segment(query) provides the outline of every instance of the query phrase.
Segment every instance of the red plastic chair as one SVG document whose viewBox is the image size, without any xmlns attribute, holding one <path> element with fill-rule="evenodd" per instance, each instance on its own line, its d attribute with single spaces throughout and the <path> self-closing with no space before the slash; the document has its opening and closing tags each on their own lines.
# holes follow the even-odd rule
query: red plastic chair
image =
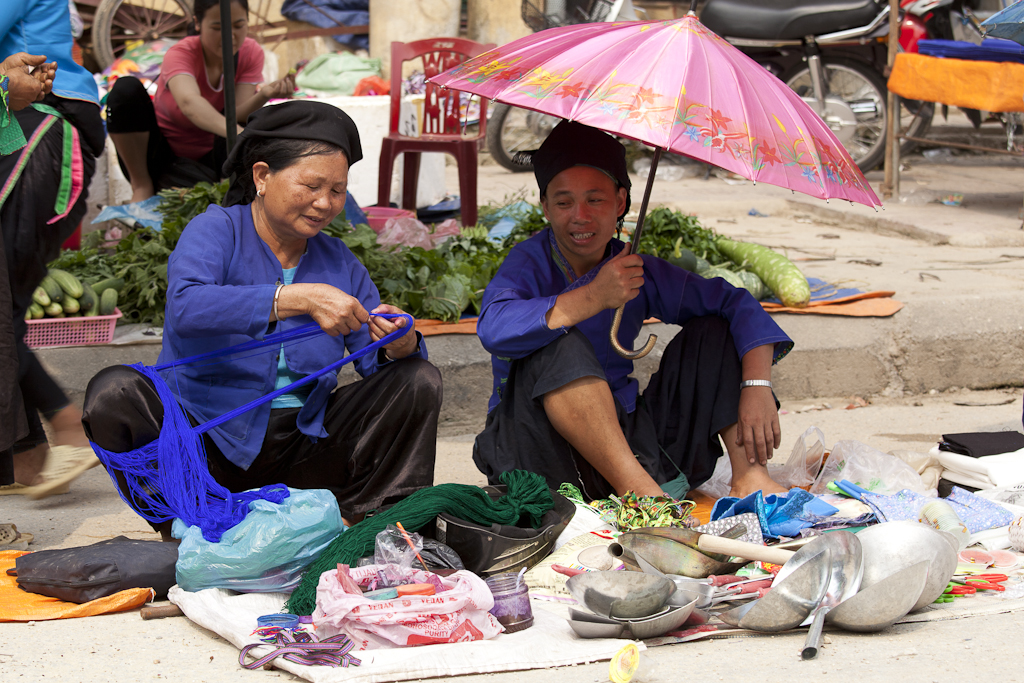
<svg viewBox="0 0 1024 683">
<path fill-rule="evenodd" d="M 398 133 L 400 105 L 402 96 L 402 63 L 421 57 L 426 78 L 439 74 L 468 59 L 495 47 L 494 43 L 485 45 L 461 38 L 432 38 L 407 43 L 391 42 L 391 98 L 389 135 L 382 141 L 379 169 L 378 206 L 389 206 L 393 164 L 399 154 L 405 154 L 401 208 L 416 210 L 416 194 L 421 152 L 444 152 L 454 156 L 458 164 L 462 223 L 465 227 L 475 225 L 477 220 L 477 143 L 486 136 L 486 99 L 480 101 L 479 132 L 472 136 L 463 136 L 459 104 L 459 92 L 426 82 L 422 133 L 420 137 L 411 137 Z"/>
</svg>

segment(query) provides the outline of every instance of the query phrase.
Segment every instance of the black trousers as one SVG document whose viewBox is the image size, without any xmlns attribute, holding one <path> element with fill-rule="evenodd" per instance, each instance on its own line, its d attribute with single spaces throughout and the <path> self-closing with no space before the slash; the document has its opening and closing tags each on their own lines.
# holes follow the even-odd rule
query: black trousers
<svg viewBox="0 0 1024 683">
<path fill-rule="evenodd" d="M 616 401 L 618 421 L 627 440 L 645 470 L 661 485 L 685 473 L 692 490 L 712 476 L 717 459 L 724 453 L 717 432 L 737 421 L 741 364 L 725 320 L 716 316 L 690 320 L 666 347 L 658 370 L 630 414 Z M 541 402 L 544 394 L 584 377 L 606 377 L 587 337 L 575 329 L 529 356 L 514 362 L 499 404 L 489 413 L 484 431 L 476 438 L 473 460 L 491 483 L 496 483 L 501 472 L 523 468 L 543 475 L 553 489 L 566 482 L 581 488 L 587 499 L 603 498 L 614 492 L 611 486 L 550 424 Z"/>
<path fill-rule="evenodd" d="M 106 103 L 108 132 L 113 134 L 140 132 L 149 132 L 149 139 L 147 149 L 147 169 L 156 191 L 176 187 L 190 187 L 201 181 L 216 183 L 222 176 L 221 170 L 227 156 L 226 141 L 223 136 L 215 136 L 213 149 L 197 161 L 177 156 L 159 127 L 153 103 L 140 79 L 131 76 L 119 78 L 109 92 Z M 126 178 L 131 179 L 128 171 L 119 158 L 119 165 Z"/>
<path fill-rule="evenodd" d="M 20 388 L 18 384 L 18 358 L 15 343 L 12 307 L 3 235 L 0 230 L 0 485 L 7 485 L 15 483 L 14 477 L 12 444 L 27 433 L 27 426 Z"/>
<path fill-rule="evenodd" d="M 210 474 L 233 493 L 280 482 L 297 489 L 327 489 L 334 493 L 343 516 L 349 518 L 383 506 L 433 484 L 438 416 L 442 398 L 440 371 L 423 359 L 404 359 L 387 365 L 369 377 L 337 389 L 328 400 L 323 426 L 330 436 L 314 442 L 296 428 L 297 408 L 273 409 L 260 453 L 247 470 L 230 462 L 207 434 L 203 436 Z M 164 408 L 152 383 L 138 371 L 125 366 L 113 366 L 98 373 L 87 386 L 82 423 L 90 440 L 110 452 L 125 453 L 158 439 Z"/>
</svg>

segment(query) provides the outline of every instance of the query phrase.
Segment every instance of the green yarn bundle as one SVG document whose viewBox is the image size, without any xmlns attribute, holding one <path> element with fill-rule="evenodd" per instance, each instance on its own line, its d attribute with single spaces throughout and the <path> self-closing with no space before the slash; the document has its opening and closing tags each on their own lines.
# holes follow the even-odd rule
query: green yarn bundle
<svg viewBox="0 0 1024 683">
<path fill-rule="evenodd" d="M 544 514 L 553 507 L 554 502 L 544 478 L 538 474 L 520 470 L 500 474 L 500 481 L 508 487 L 507 494 L 494 501 L 481 487 L 458 484 L 444 484 L 417 491 L 391 508 L 352 526 L 327 546 L 306 570 L 299 585 L 292 594 L 287 604 L 288 612 L 298 615 L 311 615 L 315 607 L 316 591 L 322 573 L 336 568 L 338 564 L 355 565 L 359 558 L 372 554 L 375 548 L 376 536 L 390 524 L 401 522 L 407 530 L 418 531 L 435 520 L 438 514 L 446 513 L 462 519 L 483 525 L 498 524 L 515 526 L 524 515 L 535 529 L 540 526 Z"/>
</svg>

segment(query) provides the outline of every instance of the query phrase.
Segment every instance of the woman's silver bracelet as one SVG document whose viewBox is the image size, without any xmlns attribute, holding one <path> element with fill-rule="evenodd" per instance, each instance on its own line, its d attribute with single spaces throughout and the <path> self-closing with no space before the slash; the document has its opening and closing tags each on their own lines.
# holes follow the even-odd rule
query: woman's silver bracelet
<svg viewBox="0 0 1024 683">
<path fill-rule="evenodd" d="M 280 294 L 285 285 L 283 284 L 279 284 L 275 291 L 273 302 L 273 310 L 275 321 L 280 321 L 278 310 L 278 303 Z"/>
</svg>

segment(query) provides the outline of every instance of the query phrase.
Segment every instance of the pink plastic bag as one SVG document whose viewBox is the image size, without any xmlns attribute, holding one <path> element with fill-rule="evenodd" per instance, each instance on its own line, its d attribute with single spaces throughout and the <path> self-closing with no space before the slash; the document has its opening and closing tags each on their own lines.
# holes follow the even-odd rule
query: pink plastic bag
<svg viewBox="0 0 1024 683">
<path fill-rule="evenodd" d="M 389 218 L 384 228 L 378 235 L 378 244 L 382 246 L 397 246 L 420 247 L 428 250 L 434 248 L 427 226 L 414 218 L 407 217 Z"/>
<path fill-rule="evenodd" d="M 435 226 L 433 230 L 415 218 L 407 217 L 397 217 L 388 219 L 383 229 L 379 232 L 377 240 L 379 245 L 386 246 L 396 246 L 421 247 L 428 250 L 435 248 L 452 235 L 457 235 L 461 234 L 461 228 L 454 219 L 449 219 Z"/>
<path fill-rule="evenodd" d="M 318 637 L 323 638 L 345 633 L 354 643 L 357 650 L 480 640 L 494 638 L 504 629 L 489 612 L 493 605 L 493 596 L 484 581 L 471 572 L 459 571 L 446 578 L 420 570 L 404 570 L 396 565 L 369 565 L 349 570 L 350 577 L 358 584 L 365 586 L 376 576 L 378 570 L 387 569 L 389 574 L 401 573 L 414 583 L 432 583 L 437 579 L 448 590 L 432 596 L 405 596 L 387 601 L 377 601 L 345 592 L 334 570 L 325 572 L 320 577 L 313 620 Z"/>
</svg>

